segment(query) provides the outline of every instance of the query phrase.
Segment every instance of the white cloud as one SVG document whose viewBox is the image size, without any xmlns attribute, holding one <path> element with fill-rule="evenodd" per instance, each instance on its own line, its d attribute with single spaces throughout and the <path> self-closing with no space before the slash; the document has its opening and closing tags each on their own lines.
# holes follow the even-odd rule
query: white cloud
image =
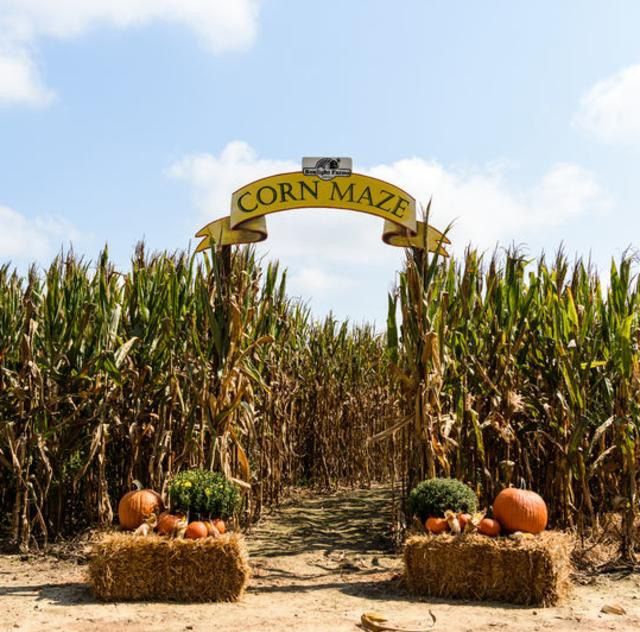
<svg viewBox="0 0 640 632">
<path fill-rule="evenodd" d="M 564 224 L 580 216 L 609 211 L 611 201 L 590 172 L 575 164 L 559 163 L 553 166 L 532 186 L 524 188 L 509 185 L 507 167 L 493 166 L 465 170 L 445 167 L 434 161 L 411 158 L 388 164 L 357 170 L 396 184 L 424 203 L 433 196 L 431 223 L 441 229 L 455 219 L 452 233 L 453 249 L 460 251 L 470 242 L 483 249 L 492 248 L 496 242 L 525 241 L 530 234 Z M 269 216 L 267 222 L 270 238 L 260 247 L 290 264 L 319 266 L 319 262 L 375 265 L 387 265 L 399 262 L 401 250 L 382 245 L 382 221 L 375 217 L 337 211 L 302 210 Z M 275 173 L 301 169 L 298 162 L 258 158 L 254 150 L 245 142 L 235 141 L 228 144 L 218 156 L 202 154 L 185 157 L 168 169 L 168 175 L 191 183 L 202 224 L 229 213 L 231 192 L 250 181 Z"/>
<path fill-rule="evenodd" d="M 574 124 L 583 129 L 600 140 L 609 143 L 636 143 L 640 141 L 640 64 L 625 68 L 612 76 L 594 85 L 582 98 L 579 110 L 574 119 Z"/>
<path fill-rule="evenodd" d="M 38 107 L 48 105 L 54 97 L 53 93 L 42 86 L 36 69 L 32 61 L 26 54 L 18 52 L 12 55 L 0 55 L 0 104 L 9 104 L 20 103 Z"/>
<path fill-rule="evenodd" d="M 398 184 L 421 201 L 433 197 L 432 223 L 441 228 L 453 220 L 455 224 L 451 234 L 455 250 L 465 246 L 470 242 L 483 249 L 494 247 L 496 242 L 525 241 L 534 232 L 563 224 L 578 216 L 609 211 L 611 201 L 590 172 L 575 164 L 559 163 L 551 167 L 536 184 L 528 187 L 516 187 L 507 182 L 508 172 L 502 167 L 479 168 L 463 170 L 447 168 L 436 162 L 413 158 L 399 161 L 388 166 L 383 165 L 371 168 L 370 173 L 375 176 Z"/>
<path fill-rule="evenodd" d="M 276 173 L 297 170 L 299 165 L 291 161 L 273 160 L 258 158 L 255 150 L 243 141 L 231 141 L 222 151 L 218 158 L 208 153 L 189 155 L 169 167 L 167 174 L 175 178 L 187 180 L 193 185 L 198 195 L 197 203 L 205 219 L 213 212 L 222 215 L 229 213 L 231 194 L 234 190 L 251 181 Z"/>
<path fill-rule="evenodd" d="M 227 51 L 245 50 L 253 44 L 257 31 L 259 0 L 0 0 L 0 102 L 43 105 L 51 100 L 51 93 L 41 86 L 30 51 L 39 37 L 67 39 L 82 35 L 91 29 L 101 26 L 124 28 L 141 27 L 153 22 L 167 22 L 180 25 L 193 31 L 205 47 L 215 53 Z"/>
<path fill-rule="evenodd" d="M 6 260 L 27 262 L 38 261 L 46 262 L 60 247 L 80 240 L 81 236 L 78 230 L 71 224 L 62 218 L 53 216 L 28 218 L 10 207 L 0 205 L 0 260 Z"/>
</svg>

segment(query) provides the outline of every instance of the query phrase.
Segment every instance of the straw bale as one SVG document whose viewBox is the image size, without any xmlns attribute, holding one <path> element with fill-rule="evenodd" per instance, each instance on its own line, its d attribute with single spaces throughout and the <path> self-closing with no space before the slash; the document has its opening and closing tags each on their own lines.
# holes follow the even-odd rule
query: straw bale
<svg viewBox="0 0 640 632">
<path fill-rule="evenodd" d="M 477 534 L 467 534 L 455 536 L 449 534 L 412 536 L 407 540 L 404 551 L 405 579 L 410 592 L 417 595 L 488 601 L 501 601 L 516 604 L 543 606 L 555 605 L 565 598 L 570 589 L 572 537 L 565 533 L 546 531 L 539 535 L 515 540 L 507 538 L 491 538 Z"/>
<path fill-rule="evenodd" d="M 242 595 L 248 582 L 250 571 L 245 543 L 241 535 L 232 533 L 216 538 L 210 537 L 196 540 L 172 539 L 156 535 L 142 536 L 122 533 L 107 534 L 95 544 L 89 562 L 89 579 L 96 597 L 105 600 L 163 600 L 187 602 L 222 601 L 237 601 Z"/>
</svg>

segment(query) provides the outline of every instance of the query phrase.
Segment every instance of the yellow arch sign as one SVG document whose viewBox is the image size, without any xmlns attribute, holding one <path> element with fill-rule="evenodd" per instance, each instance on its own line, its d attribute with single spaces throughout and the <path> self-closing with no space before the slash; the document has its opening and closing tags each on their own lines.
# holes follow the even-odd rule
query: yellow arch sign
<svg viewBox="0 0 640 632">
<path fill-rule="evenodd" d="M 403 190 L 387 182 L 361 174 L 338 177 L 328 180 L 305 175 L 301 171 L 275 175 L 252 182 L 233 192 L 230 215 L 213 221 L 201 229 L 196 236 L 203 238 L 197 248 L 197 252 L 207 249 L 211 242 L 221 245 L 229 245 L 258 242 L 267 239 L 266 215 L 278 212 L 303 208 L 329 208 L 356 211 L 380 217 L 384 220 L 382 240 L 392 246 L 426 248 L 431 251 L 448 256 L 442 245 L 451 243 L 440 231 L 416 219 L 416 200 Z"/>
</svg>

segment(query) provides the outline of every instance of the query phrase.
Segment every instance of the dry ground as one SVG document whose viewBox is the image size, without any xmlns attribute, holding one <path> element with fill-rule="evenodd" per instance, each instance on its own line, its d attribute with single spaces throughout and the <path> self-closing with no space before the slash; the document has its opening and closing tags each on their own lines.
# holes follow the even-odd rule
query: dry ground
<svg viewBox="0 0 640 632">
<path fill-rule="evenodd" d="M 236 604 L 187 605 L 163 603 L 130 603 L 102 604 L 92 597 L 85 582 L 85 567 L 70 561 L 41 557 L 0 556 L 0 630 L 19 631 L 45 630 L 111 632 L 115 629 L 138 631 L 158 629 L 208 631 L 213 629 L 250 631 L 287 630 L 356 630 L 362 612 L 374 610 L 385 615 L 391 624 L 414 629 L 473 631 L 486 628 L 500 630 L 636 630 L 640 625 L 640 575 L 619 579 L 597 577 L 591 584 L 577 586 L 573 598 L 563 607 L 546 609 L 435 600 L 416 600 L 405 593 L 397 576 L 401 568 L 399 555 L 393 553 L 386 538 L 388 491 L 378 489 L 343 493 L 327 497 L 301 497 L 264 521 L 249 536 L 254 576 L 243 600 Z M 623 606 L 626 615 L 603 614 L 600 609 L 606 604 Z M 436 618 L 433 628 L 429 610 Z"/>
</svg>

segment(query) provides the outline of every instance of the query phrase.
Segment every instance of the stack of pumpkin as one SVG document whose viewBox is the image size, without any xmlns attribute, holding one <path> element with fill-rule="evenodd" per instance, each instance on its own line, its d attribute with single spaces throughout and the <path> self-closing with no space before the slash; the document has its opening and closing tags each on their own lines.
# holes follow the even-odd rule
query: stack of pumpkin
<svg viewBox="0 0 640 632">
<path fill-rule="evenodd" d="M 516 539 L 526 534 L 539 534 L 546 528 L 548 517 L 546 503 L 536 492 L 511 487 L 502 490 L 494 500 L 492 508 L 492 515 L 488 517 L 487 512 L 476 512 L 477 504 L 475 495 L 469 487 L 458 481 L 450 479 L 432 479 L 422 483 L 413 490 L 409 499 L 409 507 L 424 526 L 427 532 L 435 535 L 447 532 L 457 535 L 463 533 L 478 533 L 492 538 L 504 534 Z"/>
<path fill-rule="evenodd" d="M 508 488 L 500 491 L 493 504 L 493 518 L 487 517 L 485 513 L 480 512 L 473 515 L 461 512 L 457 513 L 450 510 L 445 511 L 445 517 L 428 517 L 425 523 L 425 528 L 429 533 L 436 534 L 448 532 L 455 534 L 476 532 L 491 537 L 496 537 L 505 533 L 516 540 L 522 534 L 540 534 L 546 527 L 548 517 L 546 503 L 538 494 L 532 491 L 513 488 Z"/>
<path fill-rule="evenodd" d="M 119 502 L 118 511 L 119 522 L 122 529 L 132 531 L 139 535 L 148 535 L 154 531 L 163 536 L 191 539 L 198 539 L 208 537 L 219 537 L 226 532 L 226 523 L 220 518 L 188 521 L 186 514 L 165 512 L 165 506 L 160 494 L 150 489 L 136 489 L 125 494 Z"/>
</svg>

